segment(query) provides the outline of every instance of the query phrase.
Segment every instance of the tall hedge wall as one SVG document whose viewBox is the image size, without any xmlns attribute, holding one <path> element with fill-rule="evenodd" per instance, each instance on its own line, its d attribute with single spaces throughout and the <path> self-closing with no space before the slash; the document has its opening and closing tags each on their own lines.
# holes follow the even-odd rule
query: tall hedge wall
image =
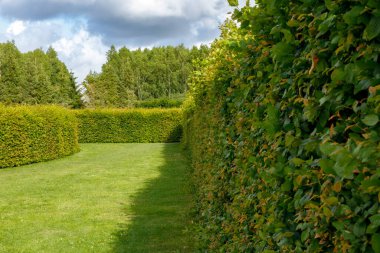
<svg viewBox="0 0 380 253">
<path fill-rule="evenodd" d="M 248 7 L 235 11 L 234 17 L 238 22 L 239 28 L 232 22 L 227 23 L 222 30 L 222 37 L 213 44 L 210 57 L 192 77 L 192 95 L 189 99 L 185 115 L 184 141 L 191 151 L 198 200 L 199 230 L 202 249 L 214 252 L 380 252 L 380 122 L 380 6 L 378 0 L 324 0 L 256 0 L 256 7 Z"/>
<path fill-rule="evenodd" d="M 182 112 L 180 109 L 108 109 L 92 110 L 84 110 L 74 111 L 79 121 L 79 142 L 84 143 L 111 143 L 152 142 L 179 142 L 182 130 L 181 126 Z"/>
<path fill-rule="evenodd" d="M 72 154 L 79 151 L 78 141 L 77 124 L 75 116 L 68 110 L 60 107 L 52 106 L 28 106 L 6 107 L 0 105 L 0 168 L 16 166 L 26 164 L 53 159 Z"/>
</svg>

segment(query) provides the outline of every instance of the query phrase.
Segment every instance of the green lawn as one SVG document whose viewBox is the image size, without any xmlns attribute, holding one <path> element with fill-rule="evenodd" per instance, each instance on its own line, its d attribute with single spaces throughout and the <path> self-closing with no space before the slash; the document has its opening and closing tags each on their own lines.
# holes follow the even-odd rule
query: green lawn
<svg viewBox="0 0 380 253">
<path fill-rule="evenodd" d="M 14 168 L 0 169 L 0 252 L 152 252 L 192 252 L 192 238 L 189 219 L 189 211 L 192 201 L 187 181 L 188 165 L 180 150 L 179 144 L 82 144 L 80 153 L 58 160 Z"/>
</svg>

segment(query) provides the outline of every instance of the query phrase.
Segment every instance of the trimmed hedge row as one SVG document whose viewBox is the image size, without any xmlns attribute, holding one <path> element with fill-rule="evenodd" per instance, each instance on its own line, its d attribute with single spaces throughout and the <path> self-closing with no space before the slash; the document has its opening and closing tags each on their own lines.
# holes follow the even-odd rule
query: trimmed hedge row
<svg viewBox="0 0 380 253">
<path fill-rule="evenodd" d="M 93 110 L 89 109 L 76 111 L 75 112 L 79 122 L 79 142 L 84 143 L 128 143 L 135 142 L 139 143 L 144 142 L 176 142 L 180 141 L 182 130 L 181 124 L 182 116 L 182 111 L 179 109 L 105 109 Z"/>
<path fill-rule="evenodd" d="M 134 107 L 137 108 L 179 108 L 181 107 L 183 103 L 183 99 L 176 99 L 164 98 L 160 98 L 158 99 L 153 99 L 149 100 L 137 101 L 134 103 Z"/>
<path fill-rule="evenodd" d="M 256 7 L 246 7 L 235 12 L 234 16 L 240 25 L 237 29 L 233 23 L 228 23 L 222 30 L 223 37 L 213 44 L 211 55 L 192 77 L 192 98 L 194 102 L 186 111 L 185 119 L 184 140 L 191 149 L 198 202 L 199 228 L 203 252 L 380 252 L 380 60 L 380 6 L 378 0 L 324 0 L 256 0 Z"/>
<path fill-rule="evenodd" d="M 182 132 L 181 121 L 183 112 L 179 109 L 112 109 L 71 111 L 57 106 L 26 106 L 6 107 L 0 104 L 0 168 L 9 167 L 49 160 L 72 154 L 79 151 L 78 139 L 81 143 L 108 142 L 179 142 Z"/>
<path fill-rule="evenodd" d="M 79 151 L 77 127 L 77 121 L 74 115 L 69 110 L 55 106 L 25 106 L 7 107 L 0 105 L 0 168 L 9 167 L 54 159 L 75 153 Z"/>
</svg>

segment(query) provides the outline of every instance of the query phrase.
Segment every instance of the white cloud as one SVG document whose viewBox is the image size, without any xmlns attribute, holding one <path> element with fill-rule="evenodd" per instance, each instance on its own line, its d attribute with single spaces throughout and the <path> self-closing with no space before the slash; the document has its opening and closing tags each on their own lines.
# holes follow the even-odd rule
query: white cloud
<svg viewBox="0 0 380 253">
<path fill-rule="evenodd" d="M 123 19 L 128 20 L 132 17 L 142 20 L 149 18 L 176 17 L 183 17 L 190 21 L 198 20 L 207 17 L 220 18 L 221 13 L 224 18 L 227 12 L 231 10 L 227 3 L 227 0 L 149 0 L 140 1 L 132 0 L 110 0 L 111 4 L 104 5 L 104 11 L 112 16 L 123 17 Z M 95 0 L 99 5 L 104 1 Z"/>
<path fill-rule="evenodd" d="M 73 25 L 63 20 L 55 19 L 57 20 L 41 21 L 30 21 L 26 23 L 24 21 L 24 27 L 23 32 L 16 35 L 15 33 L 6 33 L 6 40 L 14 40 L 18 48 L 23 52 L 30 51 L 39 48 L 47 49 L 49 45 L 63 37 L 72 34 L 73 29 Z"/>
<path fill-rule="evenodd" d="M 203 29 L 213 30 L 217 30 L 220 24 L 217 20 L 209 18 L 206 18 L 192 24 L 191 28 L 191 32 L 196 36 L 200 35 L 199 34 L 199 31 Z"/>
<path fill-rule="evenodd" d="M 91 70 L 100 71 L 101 67 L 106 61 L 106 54 L 108 47 L 104 45 L 100 36 L 96 35 L 92 35 L 88 32 L 86 24 L 83 20 L 77 20 L 74 22 L 62 19 L 55 19 L 44 21 L 30 21 L 26 23 L 22 21 L 17 21 L 13 22 L 7 26 L 5 36 L 0 36 L 1 41 L 10 40 L 14 40 L 18 48 L 23 52 L 31 51 L 40 48 L 46 51 L 50 45 L 56 50 L 60 59 L 65 63 L 69 70 L 73 70 L 78 82 L 82 82 L 85 77 Z M 3 32 L 0 29 L 0 34 Z"/>
<path fill-rule="evenodd" d="M 148 17 L 150 18 L 155 17 L 182 16 L 183 12 L 181 4 L 181 1 L 173 0 L 146 0 L 142 1 L 115 1 L 119 7 L 121 6 L 122 8 L 115 8 L 113 11 L 117 12 L 118 14 L 131 16 L 134 17 L 144 18 Z"/>
<path fill-rule="evenodd" d="M 207 43 L 215 39 L 219 33 L 218 26 L 227 18 L 227 12 L 233 10 L 228 5 L 226 0 L 112 0 L 105 1 L 95 0 L 0 0 L 0 43 L 9 40 L 14 40 L 18 48 L 24 52 L 40 48 L 45 50 L 51 45 L 55 48 L 59 57 L 75 74 L 80 82 L 90 70 L 100 71 L 101 66 L 106 60 L 106 53 L 111 44 L 132 48 L 179 44 L 183 43 L 187 46 L 198 45 L 202 43 Z"/>
<path fill-rule="evenodd" d="M 68 37 L 64 37 L 52 43 L 52 47 L 56 50 L 60 58 L 67 64 L 68 68 L 72 69 L 79 82 L 81 82 L 89 72 L 90 70 L 99 71 L 101 67 L 106 61 L 106 53 L 108 49 L 102 42 L 101 38 L 98 36 L 91 36 L 88 31 L 85 30 L 85 28 L 81 28 L 77 33 L 72 36 Z"/>
<path fill-rule="evenodd" d="M 228 11 L 232 10 L 226 0 L 145 0 L 141 1 L 133 0 L 80 0 L 0 0 L 0 17 L 7 18 L 11 20 L 26 20 L 33 23 L 50 21 L 61 18 L 86 20 L 87 30 L 92 34 L 101 35 L 106 44 L 124 45 L 131 47 L 145 47 L 149 45 L 176 44 L 183 43 L 188 46 L 196 44 L 200 41 L 205 41 L 213 40 L 218 33 L 218 26 L 225 20 Z M 206 28 L 206 23 L 212 24 Z M 44 37 L 45 33 L 40 35 Z"/>
<path fill-rule="evenodd" d="M 19 20 L 15 20 L 17 21 L 12 22 L 9 26 L 6 31 L 7 34 L 11 35 L 16 36 L 20 34 L 25 31 L 26 27 L 27 28 L 24 22 L 25 21 Z"/>
</svg>

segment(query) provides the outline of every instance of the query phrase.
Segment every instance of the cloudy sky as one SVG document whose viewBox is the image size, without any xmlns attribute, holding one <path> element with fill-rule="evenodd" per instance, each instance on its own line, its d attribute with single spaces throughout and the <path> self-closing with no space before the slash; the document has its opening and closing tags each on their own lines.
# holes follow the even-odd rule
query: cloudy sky
<svg viewBox="0 0 380 253">
<path fill-rule="evenodd" d="M 188 46 L 197 45 L 210 42 L 219 36 L 219 26 L 225 19 L 232 9 L 228 5 L 227 0 L 100 0 L 0 0 L 0 42 L 14 40 L 19 49 L 24 52 L 38 48 L 46 49 L 50 46 L 54 47 L 60 57 L 78 78 L 81 82 L 90 70 L 99 71 L 105 60 L 105 54 L 111 45 L 124 46 L 133 49 L 141 47 L 150 47 L 162 45 L 177 45 L 182 43 Z"/>
</svg>

